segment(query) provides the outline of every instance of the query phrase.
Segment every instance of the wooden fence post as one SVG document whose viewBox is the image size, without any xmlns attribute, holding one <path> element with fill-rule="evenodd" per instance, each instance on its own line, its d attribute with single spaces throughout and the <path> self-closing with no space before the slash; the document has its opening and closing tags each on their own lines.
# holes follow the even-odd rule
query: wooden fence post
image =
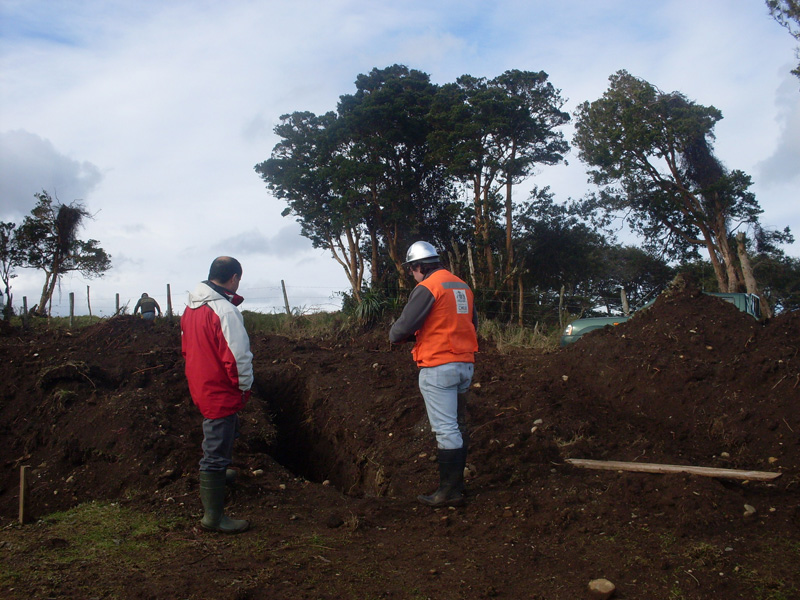
<svg viewBox="0 0 800 600">
<path fill-rule="evenodd" d="M 170 284 L 167 284 L 167 316 L 169 320 L 172 320 L 173 315 L 171 295 L 171 291 Z"/>
<path fill-rule="evenodd" d="M 28 324 L 29 314 L 28 315 L 27 297 L 23 295 L 23 309 L 22 318 L 23 328 L 27 328 Z"/>
<path fill-rule="evenodd" d="M 87 285 L 87 302 L 90 320 L 91 323 L 91 320 L 92 314 L 90 298 L 90 286 Z"/>
<path fill-rule="evenodd" d="M 285 308 L 287 315 L 291 316 L 291 312 L 285 285 L 284 280 L 281 280 L 281 285 L 283 293 Z"/>
<path fill-rule="evenodd" d="M 115 300 L 116 298 L 115 315 L 119 315 L 120 309 L 120 294 L 116 292 Z"/>
<path fill-rule="evenodd" d="M 74 292 L 69 292 L 69 327 L 72 328 L 74 319 L 74 302 L 75 304 Z"/>
</svg>

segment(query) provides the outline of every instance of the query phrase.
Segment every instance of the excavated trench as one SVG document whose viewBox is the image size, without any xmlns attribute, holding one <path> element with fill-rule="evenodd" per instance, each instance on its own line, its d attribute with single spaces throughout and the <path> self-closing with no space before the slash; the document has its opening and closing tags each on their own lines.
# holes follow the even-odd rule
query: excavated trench
<svg viewBox="0 0 800 600">
<path fill-rule="evenodd" d="M 275 434 L 266 450 L 278 463 L 295 475 L 316 483 L 328 482 L 343 493 L 356 496 L 378 492 L 370 485 L 364 485 L 365 474 L 364 465 L 366 461 L 350 454 L 346 446 L 341 443 L 342 433 L 331 430 L 323 430 L 318 423 L 305 379 L 299 375 L 292 375 L 271 373 L 267 378 L 256 375 L 256 385 L 260 396 L 267 400 L 264 404 L 266 416 L 275 427 Z"/>
</svg>

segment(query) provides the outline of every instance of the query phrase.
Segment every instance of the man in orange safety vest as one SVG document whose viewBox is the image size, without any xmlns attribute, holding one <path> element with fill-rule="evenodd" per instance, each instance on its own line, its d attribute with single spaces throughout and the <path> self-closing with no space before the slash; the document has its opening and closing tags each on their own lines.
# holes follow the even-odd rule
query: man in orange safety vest
<svg viewBox="0 0 800 600">
<path fill-rule="evenodd" d="M 466 402 L 474 371 L 474 354 L 478 351 L 477 332 L 477 315 L 472 292 L 468 285 L 443 267 L 436 249 L 427 242 L 419 241 L 409 246 L 405 264 L 417 283 L 401 315 L 390 329 L 389 338 L 392 343 L 416 341 L 411 353 L 419 368 L 419 386 L 424 400 L 429 421 L 436 438 L 440 480 L 438 489 L 431 494 L 418 496 L 419 502 L 434 507 L 463 505 L 464 499 L 464 471 L 468 449 L 468 437 L 465 427 Z"/>
</svg>

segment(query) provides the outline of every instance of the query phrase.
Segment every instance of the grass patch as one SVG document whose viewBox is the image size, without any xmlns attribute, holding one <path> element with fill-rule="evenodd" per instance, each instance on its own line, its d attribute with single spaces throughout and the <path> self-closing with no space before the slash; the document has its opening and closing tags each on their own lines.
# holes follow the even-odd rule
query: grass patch
<svg viewBox="0 0 800 600">
<path fill-rule="evenodd" d="M 163 549 L 164 533 L 186 525 L 182 519 L 159 519 L 150 514 L 124 508 L 117 503 L 90 502 L 78 506 L 67 511 L 54 513 L 43 519 L 43 523 L 50 526 L 51 539 L 64 540 L 63 547 L 51 559 L 63 562 L 78 559 L 84 560 L 96 558 L 101 555 L 107 558 L 114 557 L 124 558 L 129 555 L 137 555 L 155 545 Z"/>
<path fill-rule="evenodd" d="M 309 314 L 261 313 L 244 310 L 242 314 L 244 319 L 245 326 L 249 334 L 277 334 L 295 338 L 314 337 L 335 337 L 348 329 L 350 323 L 348 319 L 339 312 L 321 312 Z"/>
<path fill-rule="evenodd" d="M 769 558 L 765 561 L 763 555 L 758 565 L 752 566 L 739 565 L 734 569 L 734 573 L 756 592 L 756 597 L 762 600 L 790 600 L 800 597 L 800 589 L 794 582 L 796 574 L 796 565 L 800 563 L 800 543 L 794 539 L 775 539 L 767 546 L 761 548 L 762 554 Z M 781 569 L 770 568 L 778 565 L 786 565 Z"/>
<path fill-rule="evenodd" d="M 499 352 L 504 353 L 512 352 L 516 349 L 532 349 L 544 352 L 555 351 L 559 346 L 561 332 L 557 329 L 550 331 L 543 331 L 536 327 L 532 329 L 510 324 L 504 324 L 497 321 L 479 319 L 478 335 L 495 344 Z"/>
<path fill-rule="evenodd" d="M 706 542 L 700 542 L 690 546 L 685 553 L 686 556 L 694 567 L 709 567 L 714 568 L 723 554 L 722 550 L 715 546 Z"/>
<path fill-rule="evenodd" d="M 118 581 L 108 577 L 109 573 L 155 570 L 164 558 L 186 551 L 185 544 L 179 536 L 171 537 L 170 532 L 187 527 L 185 518 L 162 518 L 148 513 L 132 510 L 111 502 L 89 502 L 66 511 L 53 513 L 36 523 L 17 530 L 10 530 L 1 537 L 7 551 L 12 550 L 17 561 L 0 561 L 0 588 L 15 598 L 52 597 L 62 584 L 70 580 L 74 586 L 76 576 L 83 581 L 77 584 L 98 597 L 118 597 Z M 86 573 L 96 573 L 94 578 Z"/>
<path fill-rule="evenodd" d="M 70 326 L 70 321 L 69 317 L 50 317 L 30 316 L 27 321 L 28 327 L 33 330 L 78 329 L 93 325 L 107 319 L 106 317 L 92 316 L 84 315 L 86 316 L 74 316 L 72 326 Z M 9 322 L 12 327 L 23 328 L 23 321 L 21 316 L 13 316 Z"/>
</svg>

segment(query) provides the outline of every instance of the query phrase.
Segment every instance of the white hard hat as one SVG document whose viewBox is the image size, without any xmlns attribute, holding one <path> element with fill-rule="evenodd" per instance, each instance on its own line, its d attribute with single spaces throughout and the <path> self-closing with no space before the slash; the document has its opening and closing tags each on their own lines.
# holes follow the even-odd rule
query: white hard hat
<svg viewBox="0 0 800 600">
<path fill-rule="evenodd" d="M 408 248 L 405 265 L 415 262 L 439 262 L 439 256 L 434 246 L 427 242 L 421 241 L 417 241 Z"/>
</svg>

